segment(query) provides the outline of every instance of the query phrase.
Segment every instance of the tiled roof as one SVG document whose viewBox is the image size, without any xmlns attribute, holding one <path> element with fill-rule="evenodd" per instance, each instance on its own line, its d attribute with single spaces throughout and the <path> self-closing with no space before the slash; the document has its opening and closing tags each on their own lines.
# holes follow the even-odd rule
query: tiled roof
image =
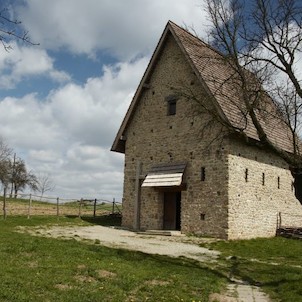
<svg viewBox="0 0 302 302">
<path fill-rule="evenodd" d="M 250 117 L 242 113 L 244 109 L 244 102 L 239 96 L 235 86 L 230 81 L 232 69 L 225 63 L 221 54 L 199 39 L 174 23 L 169 21 L 165 29 L 154 53 L 132 101 L 116 137 L 111 149 L 113 151 L 124 152 L 124 144 L 123 135 L 128 123 L 132 116 L 144 85 L 144 84 L 153 70 L 155 63 L 157 57 L 165 43 L 164 42 L 169 32 L 171 32 L 180 48 L 181 48 L 189 63 L 194 70 L 204 87 L 216 103 L 216 107 L 229 123 L 235 127 L 241 128 L 245 128 L 244 132 L 249 137 L 259 141 L 257 132 L 252 122 Z M 291 152 L 293 148 L 289 128 L 277 118 L 273 118 L 274 114 L 270 114 L 270 118 L 262 118 L 259 114 L 258 117 L 269 139 L 280 148 L 286 151 Z M 278 115 L 276 108 L 271 99 L 267 95 L 266 99 L 267 107 Z"/>
<path fill-rule="evenodd" d="M 174 36 L 191 62 L 192 66 L 195 67 L 195 72 L 198 72 L 200 77 L 204 81 L 210 92 L 217 102 L 228 120 L 234 127 L 245 128 L 244 131 L 248 137 L 258 140 L 257 132 L 250 117 L 243 113 L 245 109 L 244 101 L 239 97 L 235 86 L 230 79 L 233 78 L 232 73 L 232 69 L 226 63 L 221 54 L 202 41 L 174 23 L 170 21 L 169 25 Z M 278 114 L 276 107 L 267 94 L 265 98 L 266 108 L 270 112 L 263 117 L 259 114 L 257 116 L 269 139 L 283 150 L 291 152 L 293 148 L 290 129 L 285 124 L 281 122 L 280 118 L 275 118 Z"/>
</svg>

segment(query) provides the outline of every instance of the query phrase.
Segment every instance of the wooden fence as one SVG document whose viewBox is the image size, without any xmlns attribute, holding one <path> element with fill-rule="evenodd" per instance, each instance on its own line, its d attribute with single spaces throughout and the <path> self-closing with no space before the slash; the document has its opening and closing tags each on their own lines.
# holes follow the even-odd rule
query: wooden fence
<svg viewBox="0 0 302 302">
<path fill-rule="evenodd" d="M 302 239 L 302 215 L 297 215 L 289 213 L 283 213 L 279 212 L 278 214 L 277 221 L 277 227 L 276 234 L 277 236 L 281 236 L 289 238 Z"/>
<path fill-rule="evenodd" d="M 302 228 L 302 215 L 289 213 L 283 212 L 279 212 L 277 216 L 277 229 L 284 228 Z"/>
<path fill-rule="evenodd" d="M 122 215 L 122 203 L 115 200 L 115 198 L 111 201 L 98 198 L 90 199 L 80 198 L 82 199 L 65 199 L 57 197 L 41 196 L 30 194 L 18 194 L 17 198 L 9 198 L 4 190 L 4 195 L 0 197 L 0 206 L 2 206 L 4 220 L 9 215 L 14 216 L 19 215 L 23 216 L 26 215 L 29 219 L 31 216 L 42 215 L 71 216 L 76 216 L 81 217 L 86 216 L 95 217 L 106 214 L 117 215 Z"/>
</svg>

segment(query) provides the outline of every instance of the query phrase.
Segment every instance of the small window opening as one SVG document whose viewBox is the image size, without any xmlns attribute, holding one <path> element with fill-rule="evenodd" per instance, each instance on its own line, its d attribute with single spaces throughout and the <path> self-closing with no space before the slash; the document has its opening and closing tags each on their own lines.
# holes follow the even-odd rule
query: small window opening
<svg viewBox="0 0 302 302">
<path fill-rule="evenodd" d="M 172 100 L 168 101 L 168 115 L 175 115 L 176 113 L 176 100 Z"/>
<path fill-rule="evenodd" d="M 265 173 L 262 173 L 262 184 L 264 187 L 265 183 Z"/>
<path fill-rule="evenodd" d="M 245 172 L 245 182 L 248 182 L 248 170 L 246 167 Z"/>
<path fill-rule="evenodd" d="M 278 175 L 277 182 L 277 186 L 279 190 L 280 188 L 280 177 Z"/>
<path fill-rule="evenodd" d="M 205 215 L 206 214 L 202 213 L 200 215 L 200 220 L 205 220 Z"/>
<path fill-rule="evenodd" d="M 205 181 L 205 167 L 201 167 L 201 181 Z"/>
<path fill-rule="evenodd" d="M 178 97 L 175 95 L 170 95 L 165 98 L 165 99 L 167 102 L 167 115 L 175 115 L 176 113 L 176 104 Z"/>
</svg>

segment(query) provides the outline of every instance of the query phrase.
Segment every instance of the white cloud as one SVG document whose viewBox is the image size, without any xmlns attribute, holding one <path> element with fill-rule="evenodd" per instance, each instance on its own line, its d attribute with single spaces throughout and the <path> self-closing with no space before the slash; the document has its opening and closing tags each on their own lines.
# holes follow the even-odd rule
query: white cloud
<svg viewBox="0 0 302 302">
<path fill-rule="evenodd" d="M 136 86 L 144 70 L 148 60 L 145 57 L 132 63 L 119 63 L 113 66 L 105 66 L 103 76 L 99 78 L 92 78 L 88 79 L 85 85 L 81 86 L 74 84 L 69 84 L 59 90 L 52 92 L 48 99 L 51 103 L 51 109 L 58 124 L 72 137 L 76 140 L 80 137 L 82 142 L 89 144 L 101 144 L 108 147 L 112 142 L 113 134 L 122 118 L 129 104 Z"/>
<path fill-rule="evenodd" d="M 57 82 L 65 82 L 70 80 L 70 76 L 66 72 L 57 70 L 54 68 L 53 59 L 49 56 L 45 50 L 35 47 L 24 46 L 20 46 L 14 42 L 11 42 L 11 45 L 14 49 L 7 53 L 4 49 L 1 49 L 0 64 L 0 88 L 8 89 L 13 88 L 25 77 L 37 76 L 41 76 L 48 77 Z"/>
<path fill-rule="evenodd" d="M 145 57 L 136 61 L 120 63 L 110 66 L 105 66 L 103 75 L 97 78 L 91 78 L 82 86 L 70 83 L 50 93 L 45 100 L 40 100 L 34 93 L 21 98 L 8 97 L 0 102 L 0 122 L 1 132 L 11 146 L 21 153 L 27 164 L 37 173 L 46 173 L 52 176 L 56 185 L 56 193 L 62 193 L 64 197 L 79 198 L 85 194 L 91 194 L 95 197 L 109 198 L 114 197 L 121 198 L 122 173 L 121 168 L 124 156 L 109 151 L 117 130 L 145 68 L 148 61 Z"/>
<path fill-rule="evenodd" d="M 14 6 L 18 13 L 19 18 L 29 32 L 33 41 L 40 43 L 39 47 L 20 46 L 13 44 L 14 50 L 0 56 L 0 88 L 15 88 L 24 79 L 32 79 L 33 88 L 38 77 L 44 77 L 60 83 L 59 88 L 44 92 L 44 99 L 34 92 L 22 97 L 5 97 L 0 103 L 0 124 L 1 134 L 16 151 L 36 173 L 49 174 L 54 180 L 57 196 L 72 198 L 102 198 L 111 200 L 114 196 L 121 201 L 123 177 L 123 155 L 108 151 L 111 145 L 141 77 L 163 29 L 169 19 L 181 25 L 194 25 L 199 35 L 205 37 L 201 24 L 205 24 L 205 15 L 200 6 L 201 0 L 155 0 L 151 1 L 133 0 L 117 0 L 113 1 L 101 0 L 33 0 L 19 2 L 24 6 Z M 55 67 L 55 62 L 50 53 L 59 56 L 62 49 L 65 55 L 82 54 L 88 58 L 94 58 L 98 52 L 110 54 L 117 61 L 110 65 L 105 64 L 99 77 L 91 77 L 79 84 L 73 81 L 69 75 L 83 70 L 68 72 L 69 63 L 65 64 L 66 70 Z"/>
<path fill-rule="evenodd" d="M 201 7 L 202 1 L 198 0 L 155 0 L 151 1 L 133 0 L 117 0 L 113 1 L 97 0 L 89 0 L 85 1 L 79 0 L 33 0 L 27 2 L 25 7 L 19 7 L 20 18 L 26 26 L 33 40 L 39 42 L 44 47 L 53 49 L 66 48 L 75 53 L 82 53 L 93 55 L 95 50 L 102 49 L 107 50 L 121 59 L 132 58 L 143 52 L 148 53 L 152 51 L 161 32 L 169 19 L 179 24 L 198 25 L 205 22 L 205 14 Z M 200 35 L 204 36 L 204 31 L 200 31 Z"/>
</svg>

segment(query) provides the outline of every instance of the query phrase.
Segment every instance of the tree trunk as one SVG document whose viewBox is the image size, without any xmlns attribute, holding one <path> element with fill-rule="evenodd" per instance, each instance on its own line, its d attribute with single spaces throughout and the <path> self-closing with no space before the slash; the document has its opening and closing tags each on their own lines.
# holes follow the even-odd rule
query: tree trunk
<svg viewBox="0 0 302 302">
<path fill-rule="evenodd" d="M 291 171 L 292 175 L 294 178 L 293 187 L 294 185 L 295 195 L 296 197 L 299 201 L 302 206 L 302 168 L 298 168 L 294 167 L 296 168 L 291 168 Z"/>
</svg>

